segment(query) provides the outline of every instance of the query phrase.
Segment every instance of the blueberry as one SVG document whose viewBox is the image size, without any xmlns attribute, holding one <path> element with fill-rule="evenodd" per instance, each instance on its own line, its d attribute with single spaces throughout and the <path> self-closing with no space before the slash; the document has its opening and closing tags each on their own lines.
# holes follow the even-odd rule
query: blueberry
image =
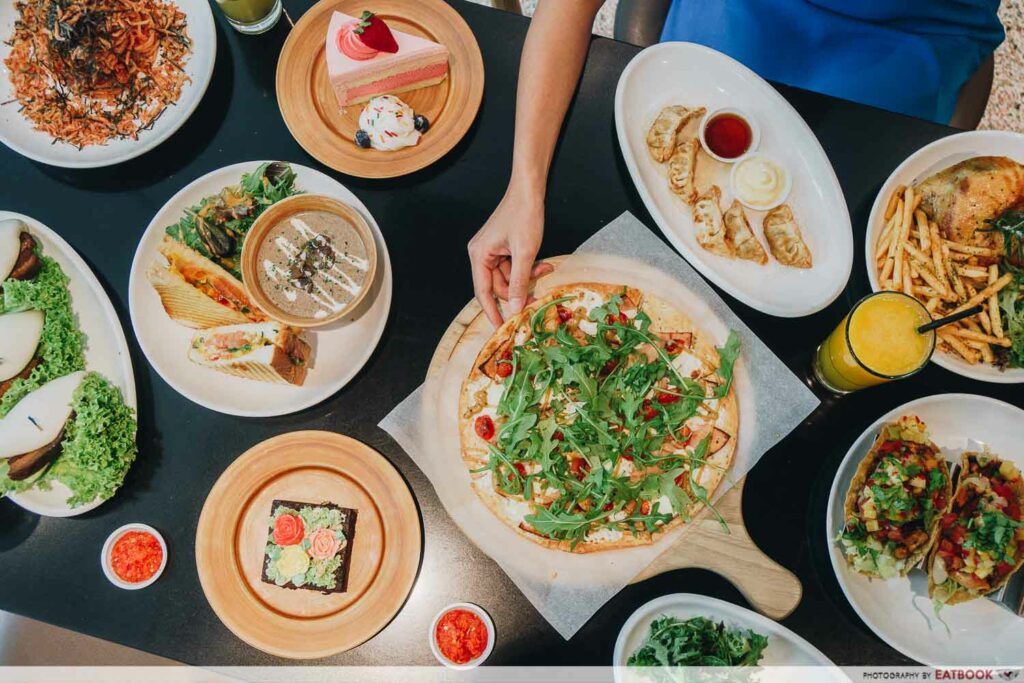
<svg viewBox="0 0 1024 683">
<path fill-rule="evenodd" d="M 368 134 L 365 130 L 360 129 L 356 131 L 355 138 L 355 142 L 359 147 L 364 148 L 371 148 L 371 143 L 370 138 Z"/>
<path fill-rule="evenodd" d="M 414 118 L 414 126 L 417 131 L 424 133 L 428 131 L 430 127 L 430 122 L 425 116 L 421 115 L 416 115 Z"/>
</svg>

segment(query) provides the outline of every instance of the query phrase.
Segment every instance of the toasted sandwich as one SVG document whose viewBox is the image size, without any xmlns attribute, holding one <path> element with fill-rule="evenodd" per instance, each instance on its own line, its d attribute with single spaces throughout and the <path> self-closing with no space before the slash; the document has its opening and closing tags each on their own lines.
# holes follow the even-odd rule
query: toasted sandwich
<svg viewBox="0 0 1024 683">
<path fill-rule="evenodd" d="M 274 321 L 223 326 L 198 331 L 193 335 L 188 354 L 189 359 L 193 362 L 225 373 L 254 380 L 302 385 L 310 363 L 311 348 L 301 337 L 299 331 Z"/>
<path fill-rule="evenodd" d="M 165 236 L 159 250 L 167 260 L 168 266 L 153 264 L 147 272 L 147 277 L 158 293 L 165 310 L 171 318 L 183 325 L 194 328 L 204 328 L 252 322 L 264 322 L 270 319 L 252 303 L 243 284 L 226 270 L 197 252 Z"/>
</svg>

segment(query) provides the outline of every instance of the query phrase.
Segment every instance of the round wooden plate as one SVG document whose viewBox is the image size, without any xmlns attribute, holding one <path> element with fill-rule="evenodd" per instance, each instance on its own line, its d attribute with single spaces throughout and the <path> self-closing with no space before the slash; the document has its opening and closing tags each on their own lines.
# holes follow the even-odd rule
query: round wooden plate
<svg viewBox="0 0 1024 683">
<path fill-rule="evenodd" d="M 633 584 L 669 571 L 684 568 L 697 567 L 714 571 L 730 581 L 756 610 L 775 620 L 783 619 L 793 612 L 802 599 L 802 583 L 793 573 L 773 560 L 757 547 L 745 527 L 742 514 L 742 499 L 745 481 L 744 476 L 716 502 L 716 508 L 729 525 L 729 534 L 723 533 L 719 522 L 704 510 L 691 522 L 691 530 L 669 547 L 633 579 Z M 467 343 L 474 321 L 484 313 L 475 298 L 463 308 L 449 326 L 439 342 L 427 371 L 427 379 L 439 376 L 458 349 L 460 344 Z M 543 260 L 556 266 L 568 256 L 556 256 Z"/>
<path fill-rule="evenodd" d="M 360 0 L 321 0 L 303 15 L 290 32 L 278 60 L 276 82 L 278 104 L 285 122 L 296 141 L 311 155 L 331 168 L 346 174 L 367 178 L 384 178 L 404 175 L 426 167 L 451 150 L 463 137 L 476 117 L 482 97 L 484 82 L 483 60 L 474 35 L 461 16 L 441 0 L 375 0 L 372 10 L 392 28 L 444 44 L 450 51 L 448 79 L 437 85 L 400 94 L 401 99 L 432 123 L 417 145 L 390 152 L 359 148 L 354 141 L 363 104 L 352 105 L 341 111 L 328 78 L 325 56 L 326 33 L 334 10 L 358 17 L 367 6 Z"/>
<path fill-rule="evenodd" d="M 411 492 L 397 470 L 378 452 L 348 437 L 323 431 L 300 431 L 275 437 L 254 446 L 229 466 L 214 485 L 204 505 L 196 534 L 196 562 L 201 585 L 214 612 L 235 635 L 254 647 L 277 656 L 298 659 L 320 658 L 346 651 L 370 639 L 394 617 L 405 602 L 417 574 L 422 550 L 422 533 L 419 515 Z M 260 581 L 271 503 L 276 499 L 315 503 L 326 501 L 358 510 L 347 592 L 324 595 L 314 590 L 289 590 Z"/>
</svg>

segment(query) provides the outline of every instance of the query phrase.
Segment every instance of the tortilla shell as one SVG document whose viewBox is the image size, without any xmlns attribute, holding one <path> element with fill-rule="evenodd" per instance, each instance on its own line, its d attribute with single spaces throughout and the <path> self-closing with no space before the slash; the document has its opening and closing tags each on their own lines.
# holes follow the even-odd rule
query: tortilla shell
<svg viewBox="0 0 1024 683">
<path fill-rule="evenodd" d="M 553 300 L 569 296 L 580 296 L 584 290 L 599 294 L 605 300 L 626 290 L 626 305 L 632 304 L 642 309 L 651 319 L 651 329 L 662 332 L 693 331 L 692 353 L 717 367 L 718 357 L 713 340 L 705 334 L 683 313 L 663 299 L 624 286 L 599 283 L 574 283 L 558 287 L 503 323 L 483 346 L 460 392 L 459 409 L 460 435 L 463 461 L 471 471 L 487 464 L 489 444 L 475 433 L 474 419 L 489 408 L 473 413 L 472 409 L 478 405 L 476 386 L 492 383 L 482 369 L 501 347 L 529 332 L 529 323 L 533 313 Z M 685 520 L 678 514 L 653 534 L 647 531 L 623 532 L 620 538 L 604 541 L 583 540 L 571 548 L 569 541 L 550 539 L 530 529 L 522 520 L 525 500 L 503 496 L 493 485 L 490 471 L 471 475 L 472 488 L 491 512 L 522 536 L 537 544 L 553 549 L 583 553 L 618 549 L 651 544 L 666 532 L 683 524 Z M 725 398 L 719 401 L 719 414 L 714 426 L 725 431 L 731 437 L 719 451 L 706 457 L 710 464 L 700 468 L 696 474 L 710 499 L 720 484 L 735 455 L 739 423 L 739 408 L 734 384 Z M 698 501 L 689 511 L 692 519 L 704 507 Z"/>
<path fill-rule="evenodd" d="M 868 478 L 875 468 L 882 455 L 878 450 L 882 443 L 885 430 L 891 424 L 886 424 L 881 427 L 872 446 L 858 467 L 851 482 L 844 504 L 844 522 L 852 517 L 857 517 L 856 504 L 859 493 Z M 937 513 L 933 522 L 933 528 L 928 531 L 929 541 L 908 558 L 899 576 L 905 576 L 926 557 L 938 538 L 942 513 Z M 951 476 L 948 463 L 941 455 L 941 449 L 933 442 L 929 441 L 929 445 L 935 453 L 940 466 L 946 475 L 946 488 L 944 492 L 947 508 L 952 498 Z M 882 578 L 878 573 L 857 572 L 871 577 Z M 851 570 L 854 568 L 845 553 Z"/>
<path fill-rule="evenodd" d="M 1001 589 L 1009 580 L 1024 564 L 1024 553 L 1022 553 L 1015 567 L 998 582 L 994 582 L 990 589 L 981 592 L 971 591 L 961 586 L 943 603 L 946 605 L 953 605 L 973 600 L 993 593 Z M 934 581 L 932 568 L 938 548 L 937 541 L 932 547 L 926 562 L 926 568 L 928 575 L 928 592 L 929 598 L 933 598 L 937 585 Z M 961 481 L 964 477 L 964 473 L 968 472 L 970 460 L 978 455 L 977 453 L 963 452 L 961 462 Z M 1013 486 L 1017 495 L 1018 503 L 1024 508 L 1024 480 L 1019 478 Z M 950 499 L 950 504 L 947 510 L 951 512 L 954 495 Z M 957 493 L 961 487 L 958 481 Z"/>
</svg>

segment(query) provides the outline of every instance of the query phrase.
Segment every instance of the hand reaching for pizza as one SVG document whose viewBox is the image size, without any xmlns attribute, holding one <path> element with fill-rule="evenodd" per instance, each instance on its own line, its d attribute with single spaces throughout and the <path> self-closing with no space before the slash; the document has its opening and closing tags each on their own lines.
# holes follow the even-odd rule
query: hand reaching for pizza
<svg viewBox="0 0 1024 683">
<path fill-rule="evenodd" d="M 553 268 L 550 264 L 534 261 L 542 241 L 544 216 L 543 203 L 510 187 L 507 193 L 486 223 L 470 241 L 468 247 L 471 264 L 475 294 L 489 320 L 497 327 L 503 320 L 495 297 L 509 301 L 511 315 L 520 312 L 529 301 L 528 289 L 530 280 L 550 272 Z"/>
</svg>

